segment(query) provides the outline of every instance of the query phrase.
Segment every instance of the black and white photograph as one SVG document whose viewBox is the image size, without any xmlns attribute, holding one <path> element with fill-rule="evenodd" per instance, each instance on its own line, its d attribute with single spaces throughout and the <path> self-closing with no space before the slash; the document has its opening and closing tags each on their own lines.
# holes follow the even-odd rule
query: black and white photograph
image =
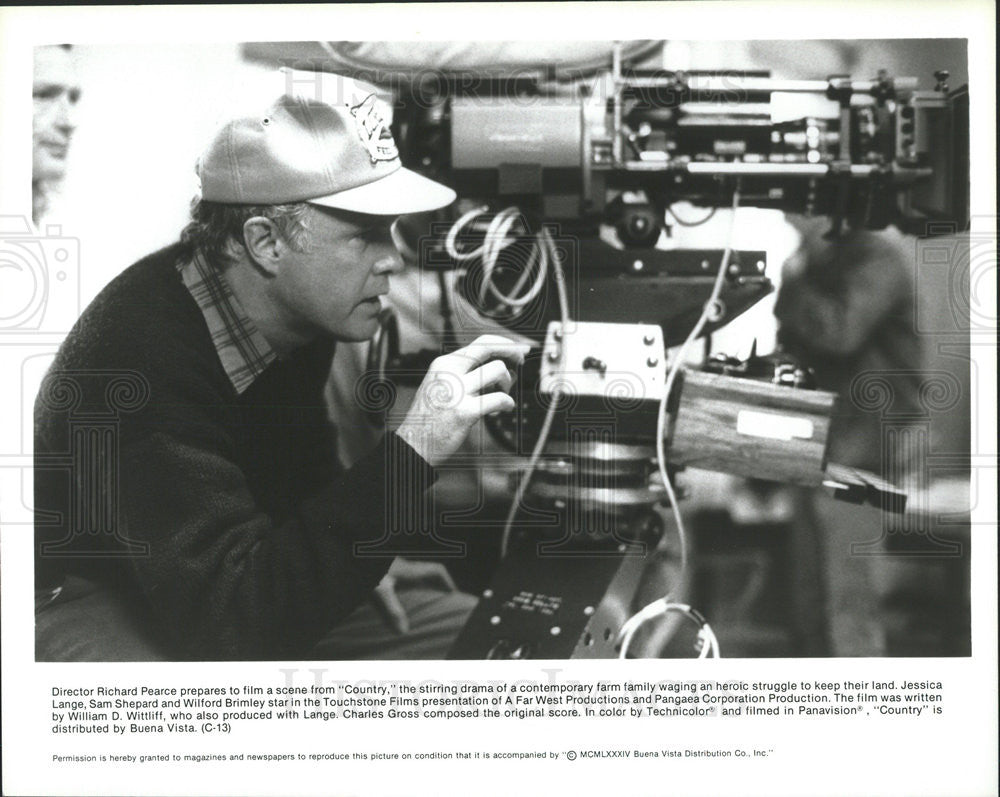
<svg viewBox="0 0 1000 797">
<path fill-rule="evenodd" d="M 899 4 L 867 4 L 855 28 L 794 12 L 795 36 L 762 34 L 761 21 L 707 31 L 705 13 L 791 14 L 788 3 L 625 3 L 639 24 L 606 26 L 607 4 L 584 4 L 570 37 L 550 25 L 559 4 L 486 4 L 454 13 L 487 24 L 458 28 L 442 7 L 346 7 L 342 33 L 332 7 L 314 7 L 315 25 L 265 6 L 255 27 L 218 8 L 209 34 L 182 36 L 201 13 L 180 9 L 170 33 L 152 34 L 130 15 L 127 35 L 79 34 L 6 15 L 2 35 L 26 25 L 0 98 L 19 123 L 3 123 L 0 337 L 6 411 L 0 457 L 4 630 L 6 693 L 14 666 L 32 683 L 4 711 L 4 768 L 12 735 L 35 733 L 46 774 L 8 793 L 206 793 L 197 772 L 230 780 L 213 793 L 407 794 L 591 792 L 616 787 L 637 794 L 939 794 L 951 767 L 915 778 L 918 740 L 952 733 L 962 713 L 988 710 L 982 737 L 950 794 L 995 794 L 996 706 L 995 201 L 995 140 L 994 36 L 969 28 L 989 4 L 965 4 L 961 25 L 879 27 Z M 815 769 L 856 733 L 866 741 L 855 771 L 803 784 L 790 775 Z M 893 733 L 893 784 L 859 778 L 880 766 L 876 740 Z M 325 775 L 298 787 L 272 778 L 316 769 Z M 362 760 L 388 768 L 384 784 L 360 776 Z M 110 769 L 108 789 L 78 783 Z"/>
<path fill-rule="evenodd" d="M 43 378 L 34 409 L 37 659 L 45 661 L 400 658 L 542 658 L 710 655 L 754 656 L 969 655 L 969 453 L 968 313 L 956 289 L 920 260 L 944 251 L 957 260 L 968 220 L 968 61 L 963 40 L 817 41 L 803 43 L 662 41 L 603 42 L 255 43 L 170 49 L 49 46 L 35 49 L 33 206 L 41 215 L 78 157 L 86 163 L 130 140 L 160 149 L 161 170 L 194 162 L 199 192 L 169 217 L 123 219 L 106 233 L 152 251 L 114 277 L 87 306 Z M 196 153 L 190 105 L 218 106 L 207 76 L 246 83 L 257 113 L 229 118 Z M 152 102 L 145 113 L 95 76 L 128 63 Z M 148 63 L 183 61 L 201 85 Z M 166 248 L 171 221 L 190 204 L 190 219 Z M 157 83 L 169 83 L 189 107 L 167 103 Z M 75 204 L 66 186 L 67 226 Z"/>
</svg>

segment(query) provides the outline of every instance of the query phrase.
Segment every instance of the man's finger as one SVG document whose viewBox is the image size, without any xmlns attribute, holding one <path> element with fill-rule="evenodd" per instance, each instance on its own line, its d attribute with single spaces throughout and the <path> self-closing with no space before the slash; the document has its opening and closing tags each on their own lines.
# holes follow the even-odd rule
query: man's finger
<svg viewBox="0 0 1000 797">
<path fill-rule="evenodd" d="M 482 416 L 498 412 L 510 412 L 514 410 L 516 406 L 514 399 L 506 393 L 492 392 L 473 399 L 479 401 L 479 414 Z"/>
<path fill-rule="evenodd" d="M 378 585 L 372 594 L 372 599 L 376 607 L 390 626 L 399 633 L 407 633 L 409 629 L 409 624 L 405 609 L 400 602 L 394 588 L 395 579 L 386 579 Z"/>
<path fill-rule="evenodd" d="M 434 562 L 427 562 L 424 574 L 424 578 L 425 582 L 436 582 L 447 591 L 457 591 L 457 587 L 446 567 L 440 563 Z"/>
<path fill-rule="evenodd" d="M 504 392 L 509 392 L 513 384 L 513 377 L 504 362 L 500 360 L 492 360 L 479 368 L 472 371 L 464 377 L 464 382 L 469 392 L 474 394 L 482 392 L 488 388 L 495 386 Z"/>
<path fill-rule="evenodd" d="M 510 339 L 495 335 L 483 335 L 467 346 L 454 352 L 449 356 L 461 361 L 469 371 L 492 360 L 501 359 L 509 365 L 520 365 L 531 347 L 526 344 L 518 343 Z"/>
<path fill-rule="evenodd" d="M 415 584 L 438 585 L 449 591 L 456 591 L 457 587 L 451 577 L 446 567 L 438 562 L 429 562 L 409 560 L 397 560 L 397 562 L 405 562 L 405 567 L 397 568 L 396 582 L 410 585 Z"/>
</svg>

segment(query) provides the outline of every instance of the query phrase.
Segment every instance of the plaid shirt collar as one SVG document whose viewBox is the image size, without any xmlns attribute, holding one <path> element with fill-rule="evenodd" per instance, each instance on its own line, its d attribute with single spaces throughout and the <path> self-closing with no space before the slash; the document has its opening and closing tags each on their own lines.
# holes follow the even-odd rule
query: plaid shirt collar
<svg viewBox="0 0 1000 797">
<path fill-rule="evenodd" d="M 221 271 L 209 264 L 200 250 L 196 250 L 190 260 L 181 260 L 177 266 L 186 287 L 204 316 L 214 345 L 224 369 L 238 394 L 242 394 L 267 367 L 277 359 L 277 355 L 242 307 Z"/>
</svg>

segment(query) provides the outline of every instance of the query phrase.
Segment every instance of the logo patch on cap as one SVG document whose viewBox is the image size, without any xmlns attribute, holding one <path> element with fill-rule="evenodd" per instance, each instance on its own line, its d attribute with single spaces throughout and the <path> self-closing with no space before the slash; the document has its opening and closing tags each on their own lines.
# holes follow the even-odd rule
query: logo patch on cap
<svg viewBox="0 0 1000 797">
<path fill-rule="evenodd" d="M 372 165 L 381 160 L 388 161 L 394 160 L 400 156 L 391 132 L 376 107 L 376 94 L 369 94 L 366 98 L 356 105 L 350 108 L 351 114 L 354 116 L 358 133 L 370 156 Z"/>
</svg>

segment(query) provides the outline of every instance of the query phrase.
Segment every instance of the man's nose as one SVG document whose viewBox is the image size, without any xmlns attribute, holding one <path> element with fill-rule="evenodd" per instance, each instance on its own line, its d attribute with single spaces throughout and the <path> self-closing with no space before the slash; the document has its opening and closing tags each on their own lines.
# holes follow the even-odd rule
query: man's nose
<svg viewBox="0 0 1000 797">
<path fill-rule="evenodd" d="M 404 261 L 392 239 L 391 235 L 387 234 L 379 243 L 380 251 L 380 255 L 375 264 L 374 269 L 377 274 L 396 274 L 402 272 L 404 265 Z"/>
<path fill-rule="evenodd" d="M 76 102 L 70 97 L 68 93 L 64 93 L 58 100 L 57 113 L 55 121 L 59 129 L 66 133 L 71 133 L 76 129 L 77 123 L 77 113 Z"/>
<path fill-rule="evenodd" d="M 404 265 L 403 261 L 397 250 L 391 246 L 391 251 L 387 251 L 385 255 L 378 260 L 375 267 L 376 273 L 391 275 L 400 273 L 403 269 Z"/>
</svg>

